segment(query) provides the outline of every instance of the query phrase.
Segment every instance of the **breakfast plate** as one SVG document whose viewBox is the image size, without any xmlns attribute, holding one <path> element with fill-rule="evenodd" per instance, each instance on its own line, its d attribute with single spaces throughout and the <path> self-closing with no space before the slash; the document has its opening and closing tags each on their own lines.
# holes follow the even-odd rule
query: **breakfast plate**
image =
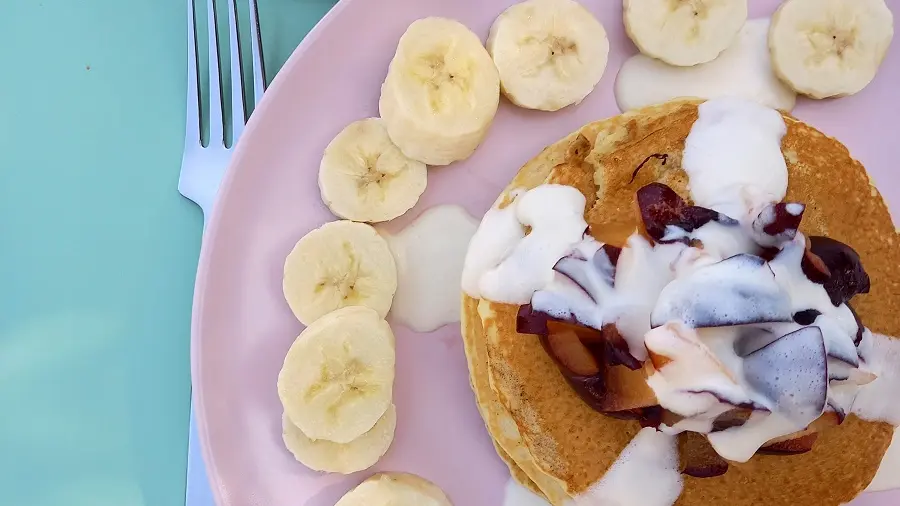
<svg viewBox="0 0 900 506">
<path fill-rule="evenodd" d="M 371 429 L 383 413 L 395 414 L 393 441 L 371 458 L 375 465 L 344 467 L 350 474 L 317 472 L 300 463 L 285 446 L 288 418 L 310 422 L 296 432 L 344 443 L 361 434 L 361 430 L 338 431 L 305 419 L 296 406 L 284 404 L 279 378 L 293 344 L 305 327 L 299 321 L 320 324 L 326 311 L 313 311 L 307 302 L 284 295 L 290 274 L 284 264 L 301 238 L 342 214 L 351 219 L 357 210 L 338 207 L 321 188 L 320 164 L 327 147 L 348 124 L 378 116 L 382 85 L 402 34 L 417 20 L 435 16 L 457 20 L 484 41 L 496 16 L 517 2 L 510 0 L 341 0 L 311 32 L 280 71 L 246 127 L 223 185 L 201 254 L 192 328 L 192 377 L 199 430 L 213 493 L 219 506 L 331 506 L 361 482 L 379 472 L 410 472 L 436 485 L 456 505 L 546 504 L 511 481 L 509 468 L 499 456 L 475 400 L 458 320 L 444 314 L 435 322 L 423 322 L 407 298 L 401 315 L 396 297 L 387 321 L 392 329 L 396 366 L 392 396 L 384 398 L 370 422 L 360 421 L 370 413 L 361 407 L 355 420 Z M 520 168 L 541 151 L 588 123 L 622 113 L 615 92 L 619 70 L 638 50 L 625 31 L 621 1 L 584 0 L 580 3 L 601 23 L 609 44 L 605 70 L 584 101 L 552 112 L 516 107 L 503 97 L 485 136 L 462 161 L 428 158 L 427 181 L 411 191 L 422 196 L 380 216 L 378 228 L 385 236 L 397 235 L 437 206 L 455 205 L 456 230 L 473 229 Z M 896 120 L 900 115 L 896 83 L 900 81 L 900 52 L 892 46 L 873 80 L 860 92 L 843 98 L 819 100 L 798 97 L 792 115 L 842 142 L 866 168 L 894 214 L 900 211 L 900 188 L 895 171 Z M 900 490 L 864 494 L 851 503 L 856 506 L 885 506 L 900 502 Z M 463 261 L 448 254 L 454 244 L 408 250 L 446 262 Z M 749 5 L 749 19 L 770 17 L 781 2 L 756 0 Z M 298 256 L 293 272 L 303 273 L 311 257 Z M 378 321 L 390 304 L 363 316 Z M 430 279 L 442 284 L 448 281 L 435 271 Z M 888 1 L 896 16 L 900 5 Z M 361 326 L 375 326 L 361 316 Z M 423 298 L 420 313 L 429 311 Z"/>
</svg>

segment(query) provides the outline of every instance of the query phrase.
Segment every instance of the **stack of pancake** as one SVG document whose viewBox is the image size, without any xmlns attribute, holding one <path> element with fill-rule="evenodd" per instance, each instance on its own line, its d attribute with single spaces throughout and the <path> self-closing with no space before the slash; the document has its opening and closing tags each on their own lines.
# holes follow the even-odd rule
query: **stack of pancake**
<svg viewBox="0 0 900 506">
<path fill-rule="evenodd" d="M 558 506 L 580 496 L 603 476 L 641 427 L 637 421 L 616 419 L 592 410 L 570 387 L 535 335 L 516 333 L 517 306 L 476 299 L 464 294 L 461 320 L 472 385 L 484 421 L 498 451 L 518 481 Z M 507 205 L 510 190 L 554 183 L 574 186 L 587 198 L 585 216 L 594 237 L 620 247 L 639 225 L 634 192 L 650 182 L 663 182 L 687 199 L 689 179 L 680 166 L 685 139 L 698 115 L 697 101 L 675 101 L 594 122 L 547 148 L 525 165 L 497 200 L 495 206 Z M 786 114 L 787 133 L 781 145 L 790 176 L 786 201 L 806 203 L 801 231 L 808 235 L 824 235 L 851 245 L 859 254 L 872 281 L 871 292 L 854 298 L 854 307 L 869 330 L 886 335 L 900 336 L 900 243 L 887 208 L 862 165 L 852 158 L 844 145 Z M 756 455 L 747 463 L 732 463 L 724 475 L 708 478 L 684 477 L 684 487 L 677 504 L 685 506 L 730 505 L 836 506 L 849 501 L 870 483 L 891 440 L 893 429 L 889 424 L 868 422 L 851 415 L 841 425 L 825 429 L 810 452 L 796 455 Z M 722 160 L 723 170 L 727 170 L 728 160 Z"/>
</svg>

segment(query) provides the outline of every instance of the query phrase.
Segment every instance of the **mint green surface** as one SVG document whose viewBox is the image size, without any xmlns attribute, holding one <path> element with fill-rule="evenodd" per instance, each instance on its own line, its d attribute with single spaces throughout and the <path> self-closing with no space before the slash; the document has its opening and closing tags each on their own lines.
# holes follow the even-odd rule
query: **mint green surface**
<svg viewBox="0 0 900 506">
<path fill-rule="evenodd" d="M 0 5 L 0 505 L 166 506 L 183 504 L 189 400 L 189 328 L 192 293 L 202 222 L 199 209 L 176 192 L 183 145 L 185 96 L 186 0 L 1 0 Z M 269 79 L 334 0 L 259 0 Z M 246 0 L 237 0 L 246 16 Z"/>
</svg>

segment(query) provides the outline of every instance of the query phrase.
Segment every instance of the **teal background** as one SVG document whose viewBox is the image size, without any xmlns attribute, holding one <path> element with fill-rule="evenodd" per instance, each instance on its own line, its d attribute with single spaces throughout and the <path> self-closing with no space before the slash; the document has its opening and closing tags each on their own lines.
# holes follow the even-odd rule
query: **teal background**
<svg viewBox="0 0 900 506">
<path fill-rule="evenodd" d="M 183 146 L 186 81 L 186 0 L 1 0 L 0 5 L 0 505 L 166 506 L 183 504 L 189 412 L 189 328 L 192 293 L 202 225 L 200 210 L 176 192 Z M 258 0 L 269 81 L 313 24 L 333 5 L 335 0 Z M 246 21 L 246 0 L 237 0 Z"/>
</svg>

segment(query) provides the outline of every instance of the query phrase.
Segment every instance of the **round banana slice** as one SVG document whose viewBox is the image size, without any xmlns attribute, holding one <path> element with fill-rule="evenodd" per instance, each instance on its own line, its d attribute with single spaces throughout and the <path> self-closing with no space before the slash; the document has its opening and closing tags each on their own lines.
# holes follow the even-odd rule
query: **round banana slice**
<svg viewBox="0 0 900 506">
<path fill-rule="evenodd" d="M 358 305 L 335 310 L 315 321 L 302 332 L 289 349 L 278 377 L 277 389 L 286 417 L 310 439 L 330 441 L 336 443 L 348 443 L 370 431 L 383 416 L 391 404 L 395 367 L 394 337 L 390 326 L 373 310 Z"/>
<path fill-rule="evenodd" d="M 769 33 L 769 47 L 773 68 L 779 77 L 798 92 L 817 99 L 855 94 L 867 86 L 873 79 L 884 58 L 893 36 L 893 19 L 891 11 L 883 0 L 786 0 L 772 17 Z"/>
<path fill-rule="evenodd" d="M 328 223 L 310 232 L 300 239 L 286 258 L 284 266 L 283 289 L 285 298 L 294 315 L 305 325 L 309 325 L 320 317 L 336 309 L 348 306 L 364 306 L 372 308 L 383 318 L 387 315 L 397 288 L 397 271 L 394 259 L 386 242 L 371 225 L 342 220 Z"/>
<path fill-rule="evenodd" d="M 572 0 L 528 0 L 512 6 L 498 16 L 492 25 L 486 46 L 499 72 L 502 93 L 514 104 L 524 108 L 552 111 L 580 102 L 595 88 L 606 68 L 609 49 L 609 43 L 604 27 L 586 8 Z"/>
<path fill-rule="evenodd" d="M 427 171 L 426 164 L 407 158 L 391 141 L 380 118 L 369 118 L 351 123 L 340 132 L 327 146 L 319 168 L 318 181 L 323 201 L 335 215 L 349 220 L 365 222 L 381 222 L 393 219 L 403 214 L 414 206 L 426 188 Z"/>
<path fill-rule="evenodd" d="M 379 473 L 366 480 L 346 494 L 334 505 L 337 506 L 447 506 L 453 505 L 441 489 L 429 481 L 416 475 L 405 473 L 395 473 Z"/>
<path fill-rule="evenodd" d="M 349 474 L 370 468 L 387 452 L 393 440 L 396 426 L 396 410 L 393 403 L 372 429 L 348 443 L 343 444 L 322 440 L 312 440 L 292 423 L 287 415 L 283 415 L 283 442 L 298 462 L 315 471 Z"/>
<path fill-rule="evenodd" d="M 712 61 L 733 42 L 748 17 L 748 0 L 623 0 L 623 14 L 626 32 L 642 53 L 677 66 L 689 66 Z"/>
<path fill-rule="evenodd" d="M 498 108 L 500 89 L 498 74 L 493 62 L 477 36 L 461 23 L 450 19 L 431 17 L 413 22 L 401 37 L 381 90 L 379 111 L 391 139 L 407 157 L 431 165 L 445 165 L 469 157 L 484 138 Z"/>
</svg>

